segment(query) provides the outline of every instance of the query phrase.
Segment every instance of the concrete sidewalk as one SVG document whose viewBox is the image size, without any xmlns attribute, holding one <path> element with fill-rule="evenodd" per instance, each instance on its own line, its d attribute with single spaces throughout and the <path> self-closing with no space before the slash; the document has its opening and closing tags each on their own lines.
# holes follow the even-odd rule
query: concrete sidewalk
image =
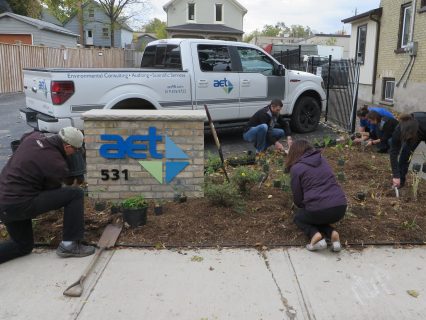
<svg viewBox="0 0 426 320">
<path fill-rule="evenodd" d="M 393 249 L 386 246 L 359 251 L 345 250 L 339 254 L 328 252 L 312 253 L 300 248 L 278 249 L 262 252 L 251 249 L 196 250 L 184 251 L 122 249 L 104 253 L 93 274 L 87 281 L 82 298 L 69 298 L 62 295 L 63 290 L 78 278 L 91 258 L 75 259 L 60 259 L 51 251 L 40 252 L 0 265 L 0 320 L 15 319 L 77 319 L 81 320 L 106 319 L 192 319 L 196 320 L 233 319 L 249 320 L 302 319 L 426 319 L 426 247 L 407 249 Z"/>
</svg>

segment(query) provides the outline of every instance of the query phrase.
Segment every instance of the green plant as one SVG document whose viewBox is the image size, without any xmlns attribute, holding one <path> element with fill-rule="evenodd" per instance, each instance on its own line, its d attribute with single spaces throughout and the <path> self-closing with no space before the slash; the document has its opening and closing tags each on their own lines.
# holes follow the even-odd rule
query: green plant
<svg viewBox="0 0 426 320">
<path fill-rule="evenodd" d="M 231 182 L 237 186 L 240 192 L 245 193 L 247 192 L 259 181 L 260 177 L 260 173 L 257 171 L 253 169 L 246 167 L 237 167 L 233 173 L 231 177 Z"/>
<path fill-rule="evenodd" d="M 417 201 L 418 195 L 418 188 L 421 180 L 421 178 L 422 180 L 420 171 L 416 171 L 412 170 L 412 189 L 414 201 Z"/>
<path fill-rule="evenodd" d="M 242 198 L 235 185 L 228 183 L 218 184 L 206 183 L 204 188 L 204 192 L 205 196 L 209 201 L 211 203 L 219 206 L 233 208 L 237 212 L 242 213 L 244 210 L 244 201 Z"/>
<path fill-rule="evenodd" d="M 410 230 L 414 230 L 418 228 L 420 228 L 417 223 L 416 220 L 416 216 L 415 216 L 412 221 L 408 221 L 408 220 L 403 222 L 402 224 L 403 228 Z"/>
<path fill-rule="evenodd" d="M 329 146 L 331 144 L 332 140 L 333 139 L 329 136 L 325 136 L 324 138 L 323 136 L 323 140 L 324 146 L 325 148 Z"/>
<path fill-rule="evenodd" d="M 222 163 L 220 158 L 218 155 L 214 155 L 210 152 L 208 152 L 207 157 L 207 158 L 205 161 L 205 174 L 209 175 L 215 172 L 220 168 L 222 167 Z"/>
<path fill-rule="evenodd" d="M 341 153 L 342 153 L 344 149 L 344 145 L 340 143 L 336 145 L 336 149 Z"/>
<path fill-rule="evenodd" d="M 140 196 L 135 196 L 122 201 L 121 203 L 121 207 L 125 209 L 139 209 L 144 208 L 148 206 L 148 204 L 143 195 L 138 195 Z"/>
</svg>

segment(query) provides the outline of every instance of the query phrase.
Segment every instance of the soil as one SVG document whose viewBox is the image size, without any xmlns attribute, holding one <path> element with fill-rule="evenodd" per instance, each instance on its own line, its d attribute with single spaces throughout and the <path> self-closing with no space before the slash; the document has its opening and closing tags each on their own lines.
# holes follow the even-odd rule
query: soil
<svg viewBox="0 0 426 320">
<path fill-rule="evenodd" d="M 293 223 L 292 194 L 273 187 L 273 181 L 282 175 L 282 166 L 279 165 L 282 155 L 272 152 L 265 156 L 270 165 L 270 174 L 259 190 L 257 183 L 244 198 L 246 203 L 244 213 L 235 212 L 232 208 L 219 207 L 209 202 L 207 198 L 197 199 L 188 199 L 185 203 L 167 202 L 163 205 L 163 214 L 158 216 L 154 215 L 154 203 L 150 204 L 147 224 L 133 229 L 126 225 L 117 241 L 121 244 L 151 246 L 158 248 L 176 247 L 219 246 L 260 246 L 303 245 L 308 240 Z M 336 172 L 344 172 L 345 180 L 340 182 L 347 196 L 348 208 L 345 218 L 335 225 L 343 243 L 355 244 L 382 243 L 424 243 L 426 239 L 426 181 L 420 180 L 416 201 L 414 198 L 411 175 L 407 180 L 407 186 L 401 189 L 401 198 L 395 198 L 395 192 L 390 188 L 391 174 L 388 155 L 376 153 L 370 150 L 364 151 L 357 146 L 343 148 L 329 147 L 323 149 L 323 154 Z M 33 222 L 36 242 L 49 244 L 55 247 L 61 238 L 62 213 L 58 211 L 43 214 Z M 86 198 L 86 241 L 96 243 L 107 224 L 121 217 L 120 213 L 111 215 L 108 205 L 106 210 L 99 212 L 94 209 L 94 201 Z M 362 201 L 357 198 L 357 192 L 365 192 L 366 198 Z M 0 226 L 0 237 L 6 235 L 4 227 Z M 344 166 L 338 164 L 338 159 L 344 157 Z M 220 180 L 222 176 L 219 171 L 213 175 Z M 231 175 L 234 168 L 228 165 L 227 169 Z M 263 166 L 255 165 L 251 167 L 261 170 Z"/>
</svg>

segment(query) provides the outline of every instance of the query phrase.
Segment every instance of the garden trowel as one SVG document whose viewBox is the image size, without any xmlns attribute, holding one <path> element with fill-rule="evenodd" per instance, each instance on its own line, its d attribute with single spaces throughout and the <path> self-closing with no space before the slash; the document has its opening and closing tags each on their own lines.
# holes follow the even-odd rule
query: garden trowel
<svg viewBox="0 0 426 320">
<path fill-rule="evenodd" d="M 69 286 L 63 293 L 65 296 L 74 297 L 80 297 L 82 294 L 84 288 L 83 283 L 86 278 L 93 268 L 103 251 L 110 248 L 114 246 L 121 232 L 122 228 L 122 224 L 110 224 L 106 226 L 106 227 L 98 243 L 99 250 L 95 254 L 90 263 L 85 270 L 78 280 Z"/>
</svg>

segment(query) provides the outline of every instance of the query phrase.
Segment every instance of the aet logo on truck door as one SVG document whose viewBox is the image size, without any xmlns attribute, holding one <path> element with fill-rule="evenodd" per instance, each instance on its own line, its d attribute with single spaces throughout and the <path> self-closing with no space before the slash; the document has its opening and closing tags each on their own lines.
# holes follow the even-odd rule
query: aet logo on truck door
<svg viewBox="0 0 426 320">
<path fill-rule="evenodd" d="M 218 87 L 223 88 L 226 93 L 229 94 L 233 89 L 233 85 L 230 81 L 225 78 L 222 80 L 214 80 L 214 84 L 213 82 L 214 87 Z"/>
</svg>

